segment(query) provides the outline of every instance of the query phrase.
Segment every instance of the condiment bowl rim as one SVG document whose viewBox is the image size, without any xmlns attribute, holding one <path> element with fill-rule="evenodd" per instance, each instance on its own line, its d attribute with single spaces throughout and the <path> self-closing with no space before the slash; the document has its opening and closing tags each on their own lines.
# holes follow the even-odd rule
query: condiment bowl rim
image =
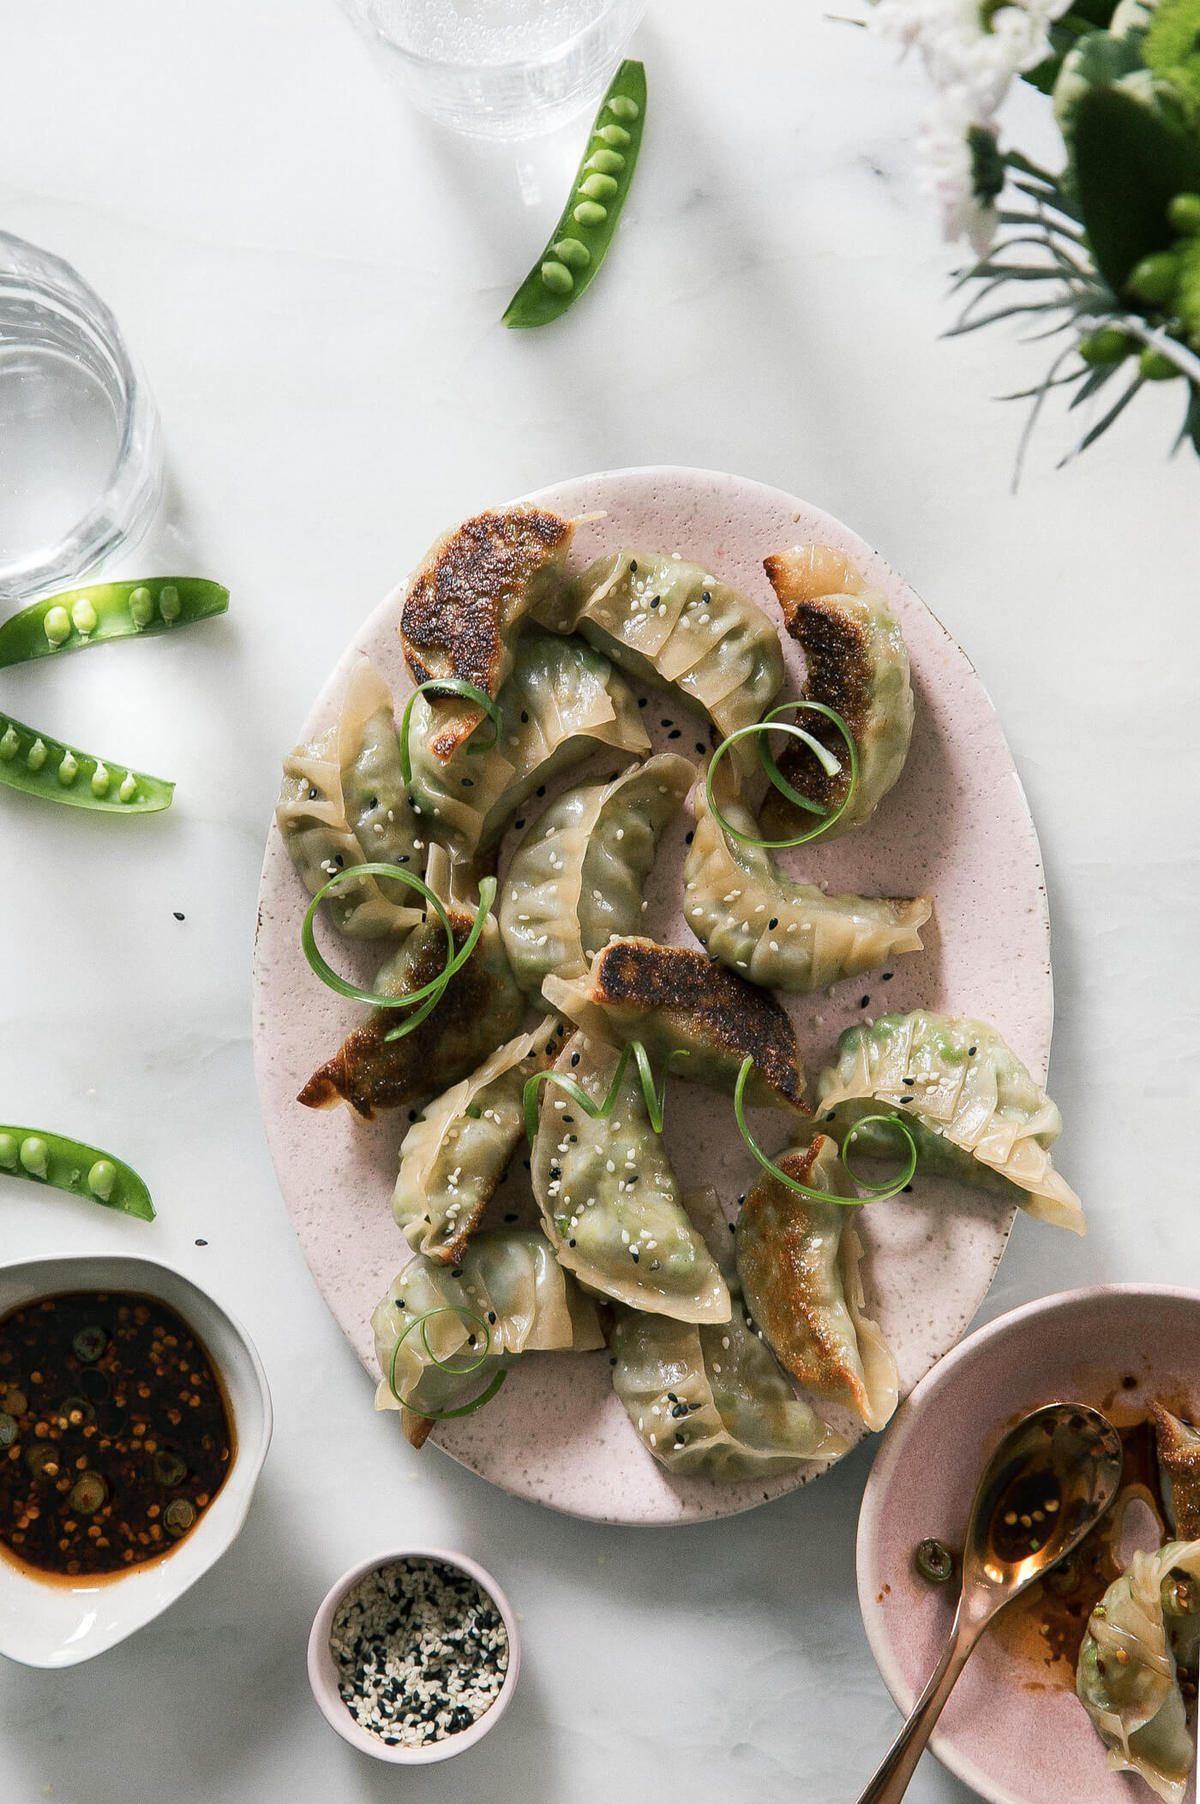
<svg viewBox="0 0 1200 1804">
<path fill-rule="evenodd" d="M 510 1702 L 520 1668 L 520 1642 L 515 1614 L 509 1600 L 493 1576 L 475 1560 L 460 1552 L 424 1545 L 405 1545 L 368 1556 L 347 1570 L 328 1591 L 316 1613 L 308 1642 L 307 1669 L 315 1701 L 332 1728 L 354 1747 L 377 1759 L 400 1765 L 427 1765 L 449 1758 L 476 1744 L 498 1721 Z M 508 1640 L 508 1662 L 504 1680 L 492 1704 L 469 1727 L 421 1747 L 390 1746 L 358 1723 L 340 1695 L 330 1641 L 333 1618 L 345 1595 L 371 1573 L 403 1559 L 422 1559 L 447 1565 L 470 1576 L 488 1594 L 500 1612 Z"/>
</svg>

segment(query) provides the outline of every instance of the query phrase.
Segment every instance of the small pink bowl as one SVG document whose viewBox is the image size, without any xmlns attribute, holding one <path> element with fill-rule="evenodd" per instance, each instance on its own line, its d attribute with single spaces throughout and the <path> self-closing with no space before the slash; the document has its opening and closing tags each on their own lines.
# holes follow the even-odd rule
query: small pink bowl
<svg viewBox="0 0 1200 1804">
<path fill-rule="evenodd" d="M 871 1650 L 899 1710 L 906 1716 L 936 1663 L 954 1612 L 953 1586 L 931 1587 L 914 1572 L 912 1550 L 928 1535 L 959 1546 L 974 1490 L 986 1459 L 1016 1417 L 1053 1400 L 1076 1400 L 1101 1408 L 1119 1428 L 1145 1418 L 1155 1397 L 1193 1421 L 1200 1412 L 1200 1292 L 1164 1286 L 1114 1285 L 1054 1295 L 1014 1310 L 971 1334 L 917 1385 L 891 1422 L 867 1483 L 859 1523 L 857 1554 L 860 1605 Z M 991 1804 L 1140 1804 L 1152 1794 L 1129 1775 L 1106 1771 L 1103 1745 L 1074 1694 L 1073 1673 L 1048 1657 L 1012 1653 L 1005 1634 L 987 1630 L 953 1692 L 931 1741 L 932 1749 L 950 1770 Z"/>
<path fill-rule="evenodd" d="M 329 1591 L 317 1612 L 308 1642 L 307 1667 L 314 1698 L 328 1722 L 350 1745 L 375 1758 L 395 1764 L 418 1766 L 445 1760 L 475 1745 L 504 1714 L 515 1688 L 520 1665 L 520 1647 L 515 1615 L 502 1589 L 482 1567 L 464 1555 L 425 1547 L 405 1547 L 368 1558 L 346 1572 Z M 339 1692 L 337 1667 L 331 1648 L 332 1627 L 339 1606 L 350 1591 L 372 1573 L 405 1559 L 431 1561 L 471 1577 L 495 1604 L 504 1625 L 508 1644 L 508 1662 L 504 1679 L 492 1704 L 468 1727 L 440 1739 L 414 1747 L 387 1744 L 379 1735 L 358 1722 Z"/>
</svg>

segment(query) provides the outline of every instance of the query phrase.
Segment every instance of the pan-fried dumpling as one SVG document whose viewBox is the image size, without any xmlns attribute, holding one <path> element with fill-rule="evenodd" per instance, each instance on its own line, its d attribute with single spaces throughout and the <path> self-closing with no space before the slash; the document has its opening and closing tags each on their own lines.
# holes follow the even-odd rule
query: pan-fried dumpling
<svg viewBox="0 0 1200 1804">
<path fill-rule="evenodd" d="M 288 852 L 310 894 L 315 895 L 338 871 L 367 862 L 397 863 L 419 875 L 424 864 L 421 825 L 407 804 L 390 689 L 365 657 L 352 670 L 336 724 L 308 745 L 299 747 L 284 760 L 284 779 L 275 815 Z M 422 918 L 417 893 L 398 883 L 363 878 L 334 892 L 326 904 L 339 930 L 354 937 L 372 938 L 406 932 Z"/>
<path fill-rule="evenodd" d="M 528 1077 L 551 1064 L 561 1050 L 562 1024 L 550 1015 L 532 1032 L 518 1035 L 497 1049 L 472 1075 L 455 1085 L 428 1105 L 401 1143 L 399 1173 L 392 1201 L 395 1220 L 417 1252 L 454 1264 L 459 1262 L 521 1139 L 524 1130 L 523 1093 Z"/>
<path fill-rule="evenodd" d="M 615 940 L 595 954 L 586 976 L 569 981 L 549 975 L 542 986 L 546 1001 L 593 1037 L 621 1046 L 634 1039 L 642 1041 L 657 1071 L 673 1050 L 688 1054 L 675 1068 L 680 1077 L 732 1094 L 744 1058 L 752 1055 L 755 1065 L 746 1093 L 751 1105 L 782 1107 L 808 1113 L 802 1100 L 804 1079 L 794 1026 L 775 998 L 691 949 L 660 945 L 639 936 Z"/>
<path fill-rule="evenodd" d="M 738 1274 L 750 1314 L 780 1362 L 816 1399 L 846 1406 L 873 1430 L 882 1428 L 894 1411 L 899 1393 L 896 1363 L 876 1324 L 865 1316 L 859 1264 L 863 1250 L 849 1209 L 839 1204 L 806 1199 L 768 1173 L 748 1194 L 736 1223 L 735 1248 Z M 855 1198 L 856 1191 L 832 1140 L 818 1134 L 807 1149 L 790 1150 L 775 1161 L 796 1182 L 825 1193 Z"/>
<path fill-rule="evenodd" d="M 1086 1225 L 1080 1200 L 1054 1168 L 1048 1150 L 1061 1132 L 1061 1114 L 995 1030 L 986 1023 L 922 1012 L 881 1016 L 871 1025 L 856 1025 L 840 1035 L 836 1067 L 820 1074 L 816 1113 L 821 1126 L 841 1140 L 859 1116 L 881 1112 L 902 1114 L 916 1142 L 919 1168 L 931 1175 L 951 1177 L 969 1185 L 1005 1194 L 1035 1218 L 1082 1233 Z M 896 1137 L 888 1129 L 866 1126 L 855 1139 L 853 1159 L 875 1156 L 894 1160 Z"/>
<path fill-rule="evenodd" d="M 1156 1452 L 1164 1503 L 1172 1531 L 1177 1538 L 1187 1540 L 1200 1539 L 1200 1430 L 1179 1418 L 1156 1401 L 1152 1404 L 1156 1427 Z"/>
<path fill-rule="evenodd" d="M 673 754 L 660 754 L 607 783 L 568 789 L 535 821 L 515 850 L 500 890 L 499 915 L 501 935 L 518 981 L 531 996 L 539 996 L 543 980 L 551 973 L 567 979 L 584 975 L 589 957 L 613 937 L 635 932 L 641 922 L 642 892 L 662 829 L 678 812 L 696 775 L 690 762 Z"/>
<path fill-rule="evenodd" d="M 513 665 L 514 649 L 521 622 L 533 606 L 560 583 L 575 524 L 535 507 L 521 506 L 487 512 L 467 520 L 440 537 L 406 585 L 399 639 L 415 684 L 442 677 L 465 680 L 495 700 Z M 438 727 L 435 750 L 446 761 L 485 717 L 479 707 L 464 699 L 445 697 L 434 702 Z"/>
<path fill-rule="evenodd" d="M 684 1321 L 729 1321 L 730 1294 L 711 1255 L 683 1208 L 679 1185 L 660 1138 L 651 1127 L 635 1064 L 631 1059 L 610 1118 L 592 1120 L 569 1095 L 553 1084 L 543 1085 L 539 1125 L 532 1152 L 532 1185 L 556 1257 L 590 1288 L 633 1307 Z M 553 1068 L 573 1078 L 598 1105 L 606 1098 L 619 1060 L 614 1049 L 575 1033 Z"/>
<path fill-rule="evenodd" d="M 435 1009 L 407 1035 L 393 1042 L 384 1037 L 403 1018 L 397 1011 L 378 1009 L 308 1081 L 297 1099 L 308 1107 L 325 1108 L 344 1100 L 365 1119 L 372 1119 L 376 1109 L 398 1107 L 434 1093 L 467 1076 L 496 1045 L 516 1033 L 524 1013 L 524 1000 L 506 959 L 494 916 L 489 915 L 470 958 L 448 983 Z M 448 942 L 440 919 L 431 915 L 383 965 L 372 986 L 381 994 L 405 995 L 435 979 L 445 968 Z M 473 925 L 473 915 L 454 905 L 448 907 L 456 951 L 462 949 Z"/>
<path fill-rule="evenodd" d="M 434 1424 L 420 1412 L 439 1413 L 485 1388 L 500 1361 L 534 1351 L 589 1351 L 605 1344 L 594 1304 L 556 1260 L 543 1235 L 537 1231 L 500 1230 L 476 1235 L 456 1268 L 416 1254 L 401 1271 L 371 1317 L 381 1381 L 376 1394 L 377 1409 L 403 1409 L 405 1436 L 420 1448 Z M 473 1364 L 484 1344 L 482 1331 L 456 1313 L 435 1314 L 401 1340 L 409 1323 L 432 1311 L 465 1309 L 488 1326 L 487 1354 L 479 1368 L 463 1375 L 460 1368 Z M 442 1371 L 434 1359 L 459 1367 L 460 1375 Z"/>
<path fill-rule="evenodd" d="M 922 949 L 918 929 L 932 914 L 932 901 L 924 897 L 906 900 L 827 895 L 820 888 L 795 882 L 782 873 L 769 850 L 727 836 L 709 809 L 704 784 L 698 784 L 692 802 L 697 825 L 684 862 L 684 910 L 686 921 L 702 945 L 722 963 L 763 987 L 804 995 L 884 965 L 900 953 Z M 715 784 L 720 811 L 733 827 L 750 834 L 757 832 L 754 817 L 726 783 Z"/>
<path fill-rule="evenodd" d="M 564 590 L 552 598 L 550 623 L 579 632 L 626 670 L 645 681 L 668 686 L 709 714 L 721 737 L 759 720 L 778 692 L 783 679 L 783 663 L 777 630 L 762 609 L 696 565 L 669 554 L 619 551 L 591 564 L 578 580 L 569 619 L 563 617 Z M 741 741 L 731 754 L 747 769 L 758 768 L 752 747 Z"/>
<path fill-rule="evenodd" d="M 523 800 L 553 777 L 607 745 L 627 754 L 643 755 L 650 747 L 631 688 L 604 657 L 581 639 L 532 632 L 521 640 L 517 664 L 500 692 L 499 705 L 503 723 L 497 746 L 478 754 L 463 742 L 448 760 L 436 755 L 439 699 L 421 695 L 414 701 L 409 730 L 413 778 L 407 794 L 417 817 L 431 835 L 468 858 L 493 848 Z"/>
<path fill-rule="evenodd" d="M 915 716 L 907 647 L 884 592 L 866 586 L 850 559 L 829 547 L 809 544 L 765 559 L 764 567 L 779 600 L 789 635 L 801 645 L 808 663 L 802 698 L 825 704 L 841 714 L 853 734 L 858 758 L 858 782 L 850 805 L 824 837 L 831 840 L 865 824 L 904 769 Z M 842 770 L 830 776 L 805 744 L 789 737 L 775 757 L 780 771 L 799 793 L 832 813 L 842 803 L 850 783 L 850 766 L 844 740 L 832 724 L 811 711 L 802 711 L 795 720 L 838 758 Z M 816 823 L 771 785 L 759 818 L 765 838 L 780 839 L 812 827 Z"/>
<path fill-rule="evenodd" d="M 1092 1613 L 1079 1655 L 1076 1692 L 1108 1750 L 1107 1770 L 1136 1772 L 1166 1804 L 1182 1804 L 1194 1756 L 1177 1670 L 1179 1665 L 1193 1666 L 1200 1629 L 1200 1541 L 1172 1541 L 1156 1552 L 1135 1552 L 1127 1571 L 1111 1585 Z"/>
<path fill-rule="evenodd" d="M 727 1283 L 732 1304 L 730 1320 L 723 1324 L 688 1324 L 617 1305 L 612 1339 L 614 1388 L 645 1446 L 669 1471 L 727 1481 L 775 1475 L 808 1461 L 832 1459 L 845 1449 L 844 1439 L 825 1425 L 801 1399 L 759 1336 L 748 1326 L 732 1254 L 732 1239 L 715 1194 L 711 1191 L 687 1197 L 688 1214 L 701 1229 Z"/>
</svg>

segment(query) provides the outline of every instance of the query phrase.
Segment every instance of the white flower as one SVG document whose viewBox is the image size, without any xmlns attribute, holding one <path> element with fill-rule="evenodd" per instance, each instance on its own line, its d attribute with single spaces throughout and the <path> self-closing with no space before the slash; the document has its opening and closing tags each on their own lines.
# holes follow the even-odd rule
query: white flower
<svg viewBox="0 0 1200 1804">
<path fill-rule="evenodd" d="M 1014 77 L 1036 66 L 1050 53 L 1049 26 L 1068 6 L 1071 0 L 1014 0 L 986 13 L 981 0 L 878 0 L 871 17 L 871 26 L 882 35 L 919 50 L 931 79 L 941 92 L 953 91 L 979 121 L 990 119 L 1000 105 Z"/>
<path fill-rule="evenodd" d="M 997 222 L 995 205 L 1003 180 L 1003 169 L 994 128 L 976 118 L 963 94 L 945 92 L 924 112 L 918 131 L 918 179 L 923 190 L 935 199 L 941 211 L 943 234 L 947 242 L 967 237 L 979 257 L 985 256 L 993 238 Z"/>
</svg>

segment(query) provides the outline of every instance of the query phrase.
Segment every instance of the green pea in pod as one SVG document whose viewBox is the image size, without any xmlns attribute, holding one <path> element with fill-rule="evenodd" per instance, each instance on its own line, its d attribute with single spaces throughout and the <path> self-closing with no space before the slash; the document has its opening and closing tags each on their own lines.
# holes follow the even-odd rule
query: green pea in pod
<svg viewBox="0 0 1200 1804">
<path fill-rule="evenodd" d="M 151 636 L 227 612 L 230 592 L 215 582 L 197 578 L 171 577 L 101 584 L 64 591 L 31 604 L 0 625 L 0 669 L 115 639 Z"/>
<path fill-rule="evenodd" d="M 627 60 L 622 63 L 601 104 L 567 203 L 546 249 L 512 299 L 502 319 L 509 328 L 528 328 L 546 324 L 564 313 L 592 282 L 611 244 L 632 181 L 643 134 L 646 102 L 646 81 L 643 63 Z"/>
<path fill-rule="evenodd" d="M 130 1166 L 95 1147 L 40 1129 L 7 1125 L 0 1127 L 0 1174 L 24 1178 L 73 1194 L 146 1221 L 153 1220 L 156 1212 L 146 1184 Z"/>
<path fill-rule="evenodd" d="M 6 716 L 0 716 L 0 783 L 43 799 L 100 812 L 135 814 L 158 812 L 170 807 L 174 788 L 173 782 L 139 772 L 72 747 Z"/>
</svg>

